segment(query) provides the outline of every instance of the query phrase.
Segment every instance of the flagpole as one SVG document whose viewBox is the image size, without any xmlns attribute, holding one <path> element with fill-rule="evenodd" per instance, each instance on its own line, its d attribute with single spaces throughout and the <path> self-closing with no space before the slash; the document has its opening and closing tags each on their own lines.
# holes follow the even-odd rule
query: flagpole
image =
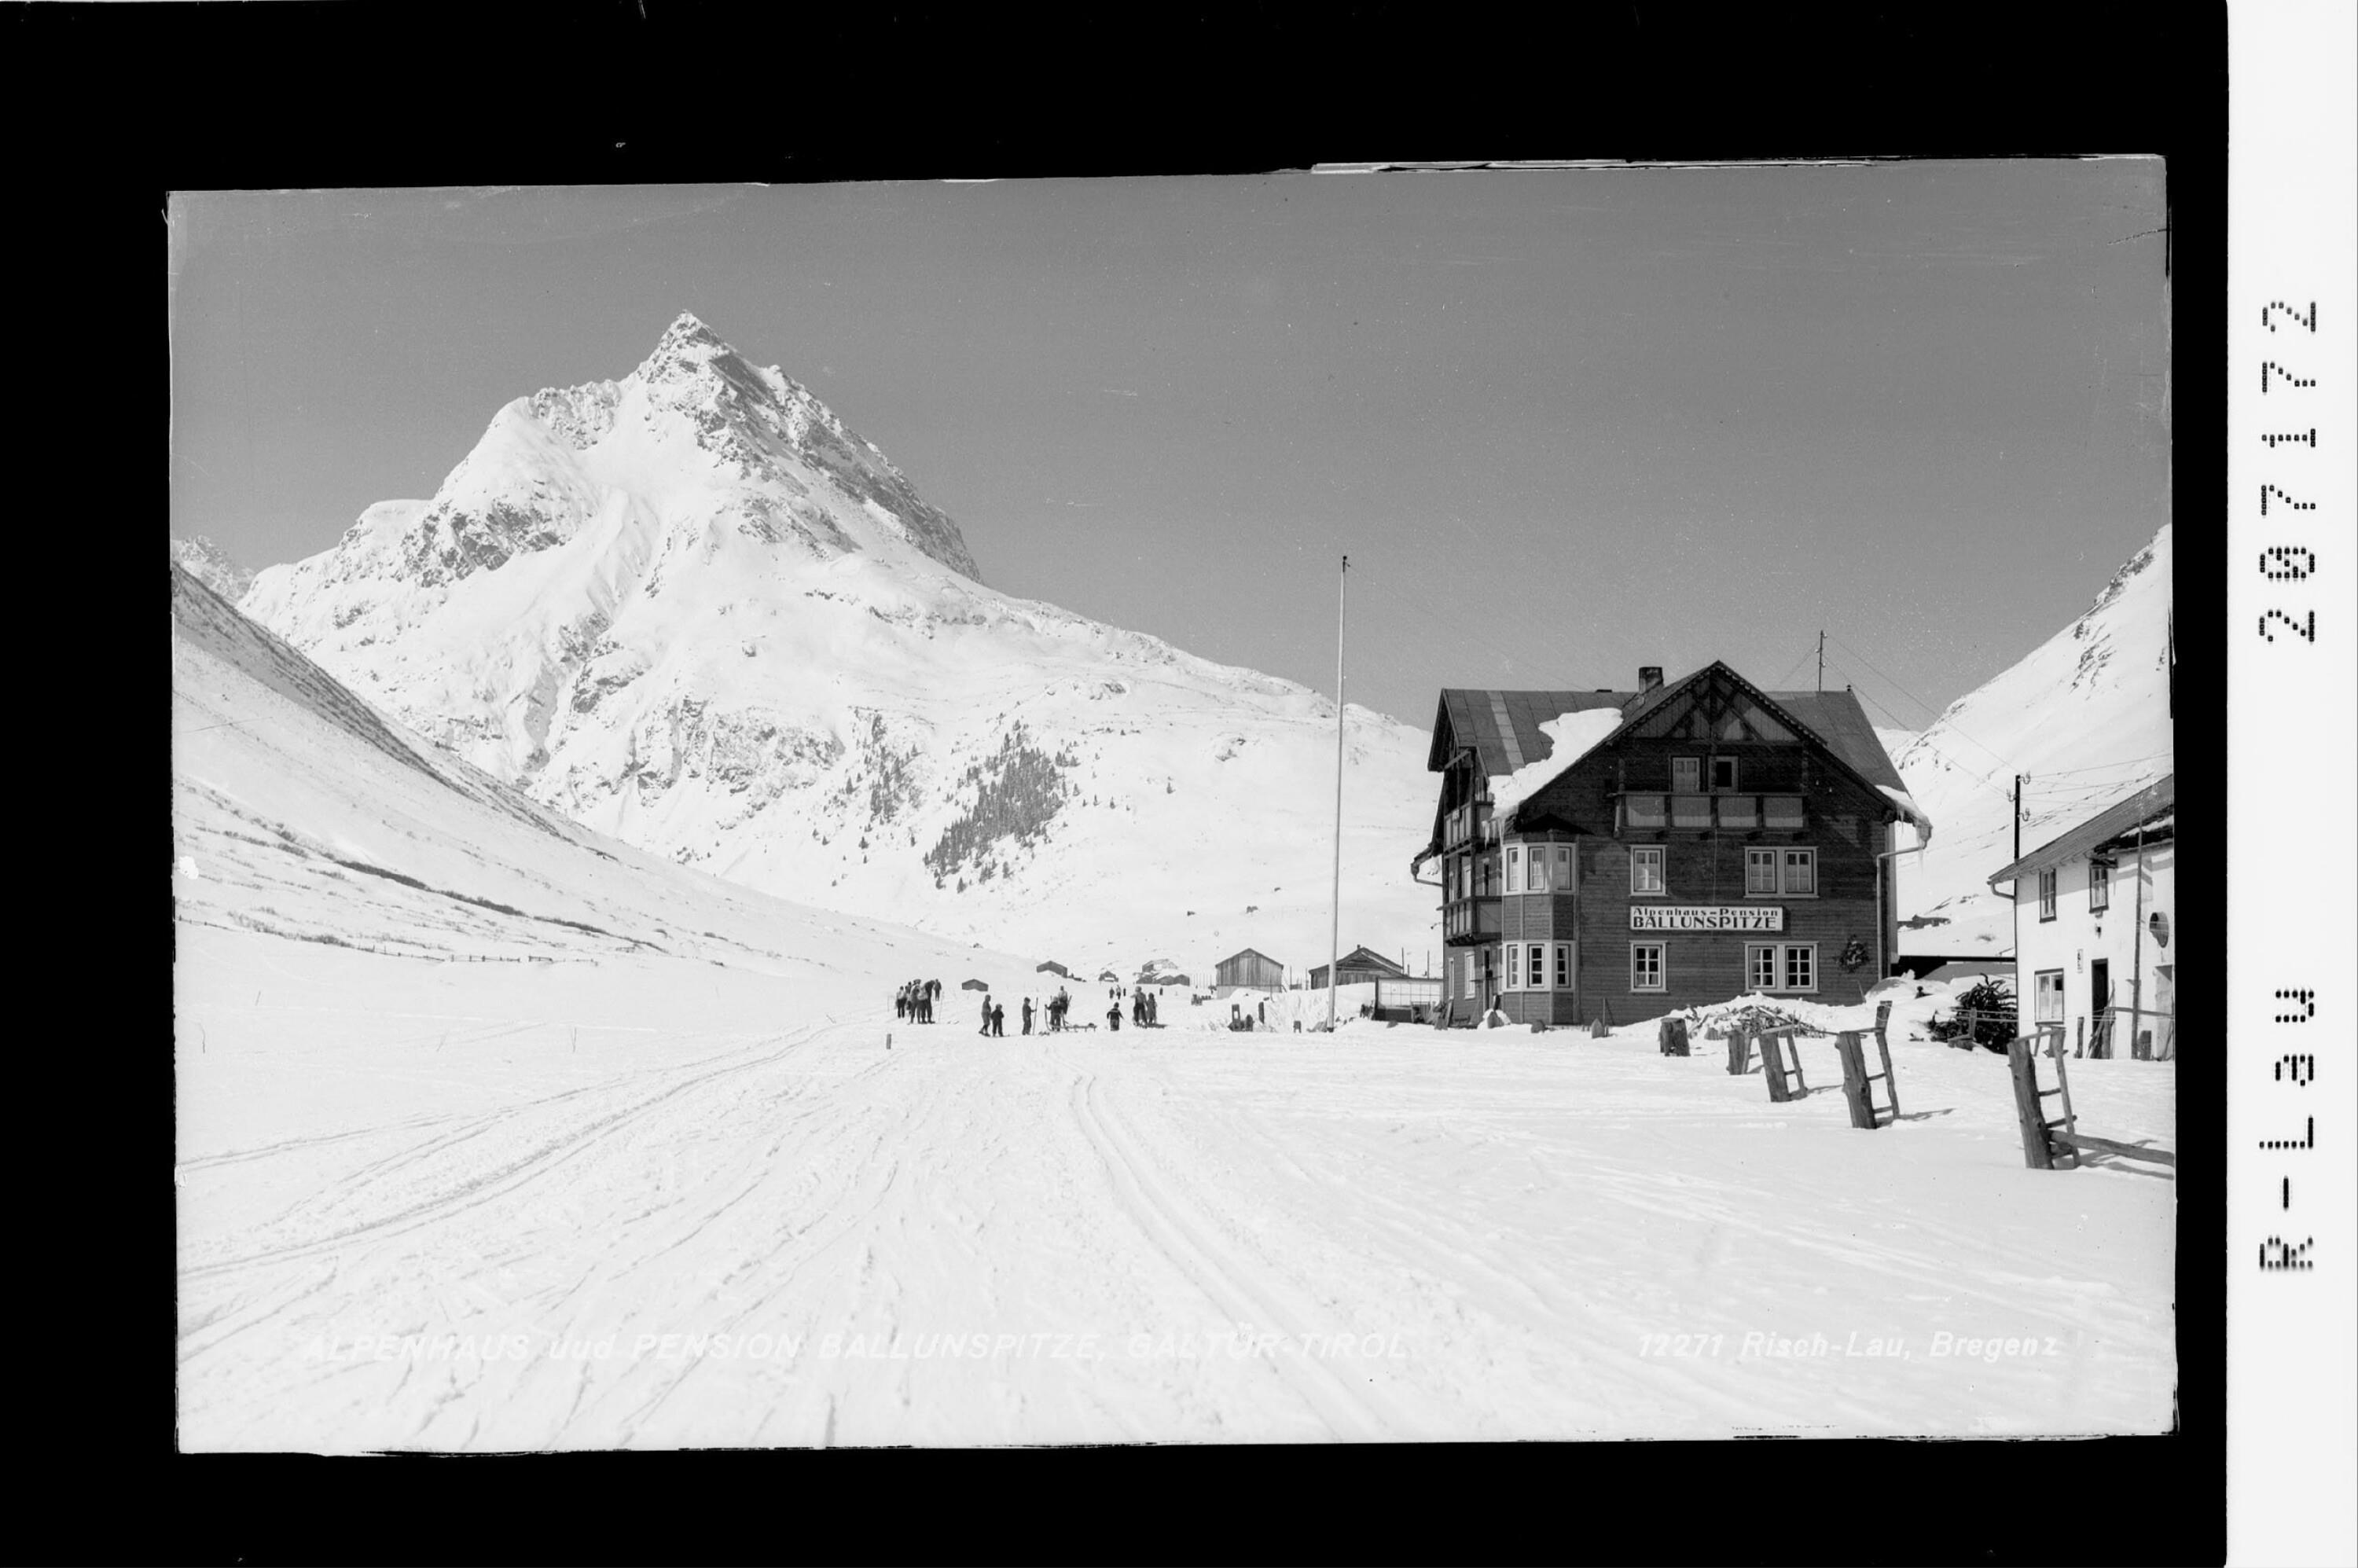
<svg viewBox="0 0 2358 1568">
<path fill-rule="evenodd" d="M 1337 747 L 1333 895 L 1329 970 L 1327 1030 L 1331 1033 L 1336 1027 L 1339 949 L 1339 889 L 1345 737 L 1344 725 L 1345 701 L 1344 637 L 1348 558 L 1345 555 L 1338 579 L 1337 663 Z"/>
</svg>

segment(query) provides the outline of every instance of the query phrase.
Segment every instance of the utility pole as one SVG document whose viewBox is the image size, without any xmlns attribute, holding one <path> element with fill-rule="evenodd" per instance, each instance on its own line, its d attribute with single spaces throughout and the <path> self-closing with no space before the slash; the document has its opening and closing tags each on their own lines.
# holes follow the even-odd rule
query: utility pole
<svg viewBox="0 0 2358 1568">
<path fill-rule="evenodd" d="M 1825 635 L 1823 629 L 1818 634 L 1816 690 L 1822 694 L 1823 690 L 1823 653 Z"/>
<path fill-rule="evenodd" d="M 2013 804 L 2013 859 L 2018 861 L 2021 857 L 2021 793 L 2026 775 L 2017 773 L 2014 779 Z"/>
<path fill-rule="evenodd" d="M 1327 1030 L 1331 1033 L 1336 1026 L 1336 991 L 1339 954 L 1339 882 L 1345 738 L 1345 698 L 1344 637 L 1348 562 L 1347 555 L 1343 557 L 1338 582 L 1337 661 L 1337 740 L 1336 795 L 1330 950 Z"/>
</svg>

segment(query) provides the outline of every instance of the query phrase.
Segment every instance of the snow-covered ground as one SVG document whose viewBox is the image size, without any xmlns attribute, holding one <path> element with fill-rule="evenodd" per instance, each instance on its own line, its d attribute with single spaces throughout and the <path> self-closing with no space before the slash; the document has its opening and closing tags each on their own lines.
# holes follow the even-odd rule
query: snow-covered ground
<svg viewBox="0 0 2358 1568">
<path fill-rule="evenodd" d="M 934 1028 L 901 1027 L 872 994 L 663 956 L 563 966 L 428 963 L 226 931 L 184 933 L 180 962 L 180 1437 L 189 1449 L 529 1449 L 584 1446 L 2164 1431 L 2171 1419 L 2171 1181 L 2150 1169 L 2025 1170 L 2001 1057 L 1895 1036 L 1902 1123 L 1870 1134 L 1848 1126 L 1830 1041 L 1803 1041 L 1808 1098 L 1772 1106 L 1758 1075 L 1729 1078 L 1715 1044 L 1665 1059 L 1644 1025 L 1609 1037 L 1347 1023 L 1336 1035 L 1156 1030 L 980 1041 L 965 1007 Z M 2117 1138 L 2174 1142 L 2169 1065 L 2074 1063 L 2082 1125 Z"/>
</svg>

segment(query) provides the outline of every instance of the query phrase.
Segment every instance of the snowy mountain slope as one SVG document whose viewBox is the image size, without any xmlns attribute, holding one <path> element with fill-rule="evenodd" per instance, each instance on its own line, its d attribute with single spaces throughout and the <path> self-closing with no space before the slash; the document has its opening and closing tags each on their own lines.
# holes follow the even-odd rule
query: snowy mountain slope
<svg viewBox="0 0 2358 1568">
<path fill-rule="evenodd" d="M 1163 643 L 984 587 L 958 531 L 868 444 L 776 369 L 757 370 L 686 315 L 631 376 L 511 402 L 432 499 L 372 506 L 331 551 L 261 573 L 244 608 L 404 722 L 576 820 L 656 853 L 800 902 L 908 921 L 955 938 L 1014 946 L 1094 973 L 1166 957 L 1195 972 L 1248 943 L 1303 969 L 1326 956 L 1335 743 L 1332 701 L 1295 684 L 1195 658 Z M 1356 708 L 1348 718 L 1343 941 L 1407 954 L 1413 968 L 1435 942 L 1433 893 L 1403 874 L 1431 811 L 1423 733 Z"/>
<path fill-rule="evenodd" d="M 2012 775 L 2026 773 L 2021 845 L 2028 851 L 2173 769 L 2173 730 L 2169 703 L 2168 637 L 2171 599 L 2171 529 L 2164 524 L 2151 542 L 2124 565 L 2082 616 L 2003 673 L 1950 706 L 1935 722 L 1893 756 L 1911 793 L 1938 827 L 1927 849 L 1898 858 L 1901 952 L 1995 957 L 2013 949 L 2012 908 L 1985 880 L 2013 859 Z"/>
<path fill-rule="evenodd" d="M 233 604 L 250 589 L 254 575 L 242 568 L 215 543 L 201 535 L 188 540 L 174 538 L 170 542 L 170 558 Z"/>
<path fill-rule="evenodd" d="M 885 999 L 899 978 L 970 968 L 984 957 L 909 931 L 795 906 L 603 839 L 381 717 L 317 666 L 176 566 L 173 582 L 173 769 L 176 914 L 181 924 L 413 957 L 580 963 L 633 954 L 743 966 L 780 977 L 851 976 L 863 994 Z"/>
</svg>

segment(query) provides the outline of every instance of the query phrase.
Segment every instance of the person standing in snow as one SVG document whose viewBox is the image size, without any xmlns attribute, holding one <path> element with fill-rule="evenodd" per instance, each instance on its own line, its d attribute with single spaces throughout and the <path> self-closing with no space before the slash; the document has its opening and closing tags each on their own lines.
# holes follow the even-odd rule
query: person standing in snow
<svg viewBox="0 0 2358 1568">
<path fill-rule="evenodd" d="M 1033 1006 L 1031 999 L 1027 996 L 1022 1001 L 1021 1009 L 1022 1023 L 1022 1033 L 1028 1037 L 1033 1032 Z"/>
<path fill-rule="evenodd" d="M 990 1032 L 991 1007 L 991 1000 L 989 993 L 985 991 L 981 1010 L 981 1020 L 979 1033 L 987 1036 Z"/>
<path fill-rule="evenodd" d="M 1109 1007 L 1109 1025 L 1111 1032 L 1119 1033 L 1120 1019 L 1120 1008 L 1118 1000 Z"/>
<path fill-rule="evenodd" d="M 1003 1026 L 1004 1013 L 1003 1005 L 994 1005 L 991 1010 L 990 1031 L 992 1037 L 1003 1038 Z"/>
<path fill-rule="evenodd" d="M 1264 999 L 1259 1005 L 1259 1022 L 1265 1028 L 1266 1022 L 1266 1000 Z"/>
</svg>

